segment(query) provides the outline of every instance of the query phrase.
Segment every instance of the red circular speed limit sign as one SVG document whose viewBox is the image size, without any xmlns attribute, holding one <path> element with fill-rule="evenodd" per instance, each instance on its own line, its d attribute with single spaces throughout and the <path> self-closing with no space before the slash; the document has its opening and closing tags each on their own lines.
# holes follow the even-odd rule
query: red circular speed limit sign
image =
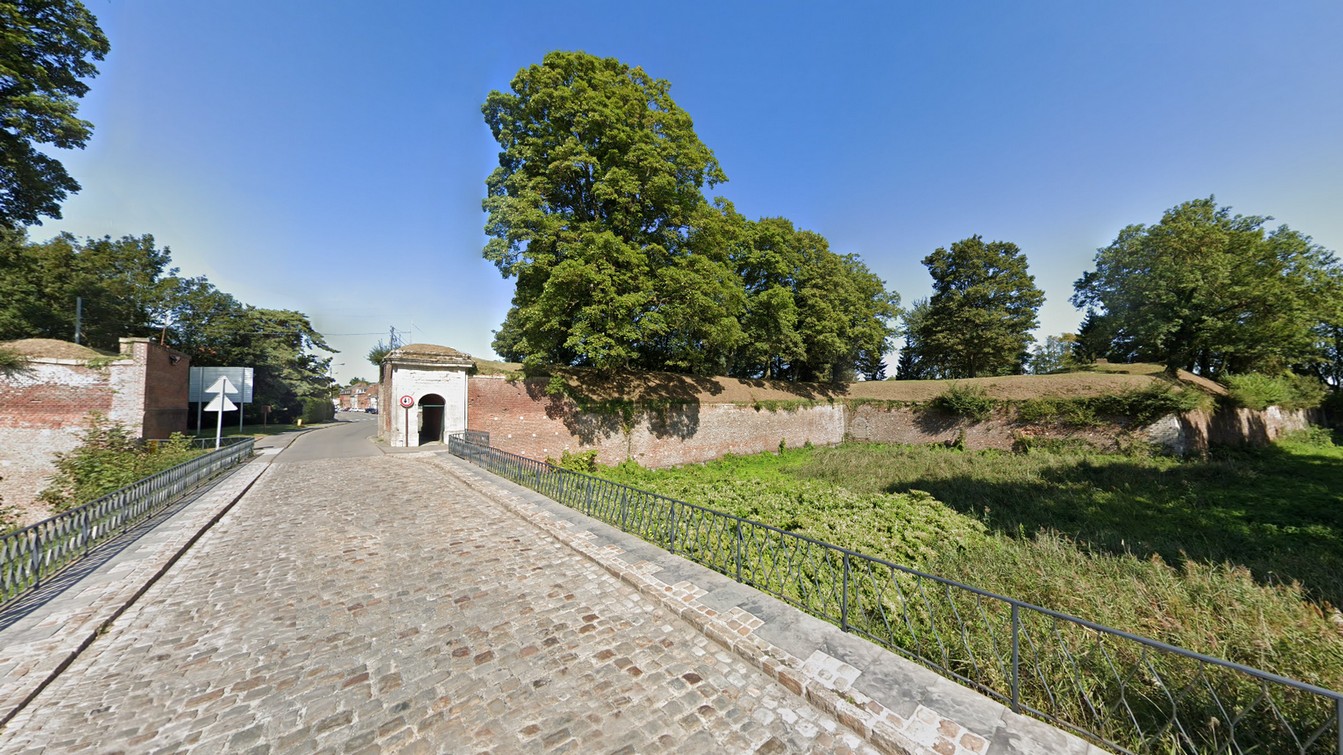
<svg viewBox="0 0 1343 755">
<path fill-rule="evenodd" d="M 404 408 L 409 408 L 413 407 L 415 402 L 412 396 L 408 395 L 403 395 L 399 401 L 400 405 Z"/>
</svg>

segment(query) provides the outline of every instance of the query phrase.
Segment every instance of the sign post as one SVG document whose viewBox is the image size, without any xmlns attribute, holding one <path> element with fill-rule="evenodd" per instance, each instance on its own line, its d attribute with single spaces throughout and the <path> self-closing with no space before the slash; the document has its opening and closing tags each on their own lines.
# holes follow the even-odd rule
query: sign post
<svg viewBox="0 0 1343 755">
<path fill-rule="evenodd" d="M 414 398 L 409 395 L 403 395 L 399 400 L 400 405 L 404 410 L 404 418 L 405 438 L 404 443 L 405 447 L 409 447 L 408 437 L 409 435 L 409 410 L 414 404 Z"/>
<path fill-rule="evenodd" d="M 237 391 L 226 376 L 221 376 L 204 392 L 216 394 L 214 398 L 205 406 L 205 411 L 212 411 L 217 412 L 216 449 L 220 448 L 222 432 L 222 414 L 226 411 L 234 410 L 237 406 L 224 394 Z"/>
</svg>

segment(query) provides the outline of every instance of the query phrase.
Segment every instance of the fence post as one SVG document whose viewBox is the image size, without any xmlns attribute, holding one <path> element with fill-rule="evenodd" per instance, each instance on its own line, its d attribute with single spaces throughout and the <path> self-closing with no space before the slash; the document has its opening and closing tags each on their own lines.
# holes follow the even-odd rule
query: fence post
<svg viewBox="0 0 1343 755">
<path fill-rule="evenodd" d="M 676 520 L 677 504 L 674 500 L 670 500 L 670 520 L 669 545 L 668 549 L 670 553 L 676 554 Z"/>
<path fill-rule="evenodd" d="M 850 577 L 850 560 L 848 551 L 842 551 L 843 567 L 843 577 L 841 601 L 841 630 L 845 632 L 849 632 L 849 627 L 847 619 L 849 589 Z"/>
<path fill-rule="evenodd" d="M 37 528 L 34 532 L 33 557 L 33 563 L 34 587 L 40 586 L 41 582 L 41 547 L 42 543 L 41 534 L 41 530 Z"/>
<path fill-rule="evenodd" d="M 1020 694 L 1020 648 L 1019 643 L 1020 629 L 1019 607 L 1014 601 L 1011 605 L 1012 639 L 1012 652 L 1011 705 L 1012 710 L 1017 713 L 1021 713 Z"/>
<path fill-rule="evenodd" d="M 734 543 L 734 552 L 736 572 L 736 581 L 740 584 L 742 567 L 741 560 L 742 532 L 740 519 L 736 519 L 736 533 Z"/>
<path fill-rule="evenodd" d="M 628 495 L 623 494 L 623 490 L 620 499 L 620 527 L 622 531 L 627 531 Z"/>
</svg>

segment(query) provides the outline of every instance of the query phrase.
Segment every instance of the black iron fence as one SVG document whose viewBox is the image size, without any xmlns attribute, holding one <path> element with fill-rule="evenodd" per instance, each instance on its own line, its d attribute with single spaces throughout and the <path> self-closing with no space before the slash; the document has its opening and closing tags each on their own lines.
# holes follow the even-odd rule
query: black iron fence
<svg viewBox="0 0 1343 755">
<path fill-rule="evenodd" d="M 214 449 L 216 439 L 212 436 L 207 437 L 185 437 L 191 447 L 199 449 Z M 220 440 L 220 448 L 255 439 L 251 435 L 234 435 L 232 436 L 223 436 Z M 145 439 L 144 444 L 152 446 L 173 443 L 174 439 Z"/>
<path fill-rule="evenodd" d="M 1135 635 L 922 572 L 761 523 L 490 448 L 488 435 L 457 433 L 449 436 L 449 452 L 561 503 L 771 595 L 997 699 L 1018 712 L 1027 712 L 1103 745 L 1128 753 L 1318 753 L 1343 755 L 1343 694 Z"/>
<path fill-rule="evenodd" d="M 41 584 L 43 580 L 83 556 L 94 546 L 130 528 L 163 508 L 181 493 L 219 472 L 249 459 L 253 454 L 254 438 L 242 436 L 225 446 L 158 473 L 56 516 L 0 537 L 0 603 L 4 603 Z"/>
</svg>

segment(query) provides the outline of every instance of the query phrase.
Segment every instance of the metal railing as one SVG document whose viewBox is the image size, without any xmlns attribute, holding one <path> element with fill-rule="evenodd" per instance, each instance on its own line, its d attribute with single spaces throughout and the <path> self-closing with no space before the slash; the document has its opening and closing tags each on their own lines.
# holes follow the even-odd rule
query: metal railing
<svg viewBox="0 0 1343 755">
<path fill-rule="evenodd" d="M 215 439 L 212 435 L 208 437 L 191 437 L 185 438 L 193 448 L 214 450 Z M 220 441 L 220 448 L 255 439 L 249 435 L 233 435 L 231 436 L 223 436 Z M 147 439 L 143 441 L 146 445 L 157 445 L 175 442 L 171 439 Z"/>
<path fill-rule="evenodd" d="M 706 566 L 926 666 L 1010 706 L 1120 752 L 1317 753 L 1343 755 L 1343 697 L 1341 693 L 1159 642 L 946 579 L 761 523 L 576 472 L 489 447 L 487 441 L 457 433 L 449 436 L 449 452 L 676 554 Z"/>
<path fill-rule="evenodd" d="M 96 545 L 127 530 L 162 509 L 181 493 L 221 471 L 249 459 L 253 454 L 254 438 L 243 437 L 231 444 L 152 475 L 88 503 L 32 525 L 0 537 L 0 605 L 38 586 L 46 579 L 89 552 Z"/>
</svg>

